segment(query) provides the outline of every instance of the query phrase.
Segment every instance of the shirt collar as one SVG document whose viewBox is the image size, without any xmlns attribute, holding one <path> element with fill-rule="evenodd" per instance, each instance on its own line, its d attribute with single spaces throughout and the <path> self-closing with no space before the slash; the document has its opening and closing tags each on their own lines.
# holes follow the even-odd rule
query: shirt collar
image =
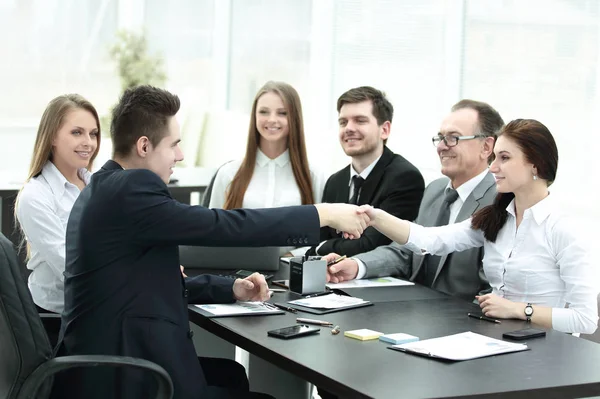
<svg viewBox="0 0 600 399">
<path fill-rule="evenodd" d="M 289 153 L 289 149 L 287 149 L 280 155 L 276 159 L 271 159 L 267 156 L 258 148 L 257 153 L 256 161 L 259 166 L 262 167 L 266 166 L 269 162 L 274 162 L 278 167 L 283 167 L 289 163 L 290 159 Z"/>
<path fill-rule="evenodd" d="M 486 168 L 485 170 L 478 175 L 472 178 L 458 187 L 456 190 L 463 204 L 472 192 L 483 180 L 488 173 L 490 171 Z M 450 181 L 448 184 L 446 190 L 449 188 L 453 188 Z"/>
<path fill-rule="evenodd" d="M 379 160 L 380 160 L 381 156 L 378 157 L 378 158 L 367 167 L 360 173 L 356 172 L 351 163 L 350 168 L 350 174 L 349 187 L 352 182 L 352 178 L 356 175 L 358 175 L 364 179 L 366 180 L 372 171 Z"/>
<path fill-rule="evenodd" d="M 542 224 L 552 212 L 554 207 L 554 201 L 550 194 L 527 210 L 526 209 L 523 215 L 523 219 L 534 217 L 533 218 L 538 225 Z M 515 206 L 515 198 L 509 204 L 506 209 L 508 213 L 515 217 L 516 217 Z"/>
<path fill-rule="evenodd" d="M 75 186 L 67 180 L 58 169 L 51 161 L 47 161 L 42 170 L 41 174 L 46 180 L 50 186 L 53 193 L 58 196 L 63 194 L 67 185 Z M 91 173 L 85 168 L 80 168 L 78 171 L 78 175 L 82 178 L 86 185 L 90 182 Z"/>
</svg>

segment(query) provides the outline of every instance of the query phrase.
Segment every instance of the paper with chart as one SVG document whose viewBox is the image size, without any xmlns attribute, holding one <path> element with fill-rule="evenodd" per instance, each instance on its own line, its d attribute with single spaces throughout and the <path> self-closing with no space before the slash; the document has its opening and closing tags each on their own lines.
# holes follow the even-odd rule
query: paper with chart
<svg viewBox="0 0 600 399">
<path fill-rule="evenodd" d="M 527 345 L 507 342 L 478 334 L 469 331 L 462 333 L 420 341 L 391 346 L 392 349 L 419 354 L 431 357 L 460 361 L 506 353 L 528 350 Z"/>
<path fill-rule="evenodd" d="M 340 295 L 331 293 L 333 294 L 319 296 L 310 298 L 306 298 L 290 301 L 288 303 L 312 308 L 333 309 L 343 308 L 368 303 L 368 301 L 358 298 Z"/>
<path fill-rule="evenodd" d="M 410 286 L 415 284 L 409 281 L 402 280 L 392 277 L 381 277 L 379 278 L 352 280 L 348 281 L 339 283 L 328 283 L 327 286 L 332 289 L 337 288 L 337 289 L 352 288 L 378 287 L 401 286 Z"/>
<path fill-rule="evenodd" d="M 212 304 L 194 305 L 213 316 L 236 316 L 260 314 L 262 315 L 267 314 L 280 314 L 284 312 L 276 308 L 266 305 L 262 302 L 247 302 L 240 301 L 230 304 Z"/>
</svg>

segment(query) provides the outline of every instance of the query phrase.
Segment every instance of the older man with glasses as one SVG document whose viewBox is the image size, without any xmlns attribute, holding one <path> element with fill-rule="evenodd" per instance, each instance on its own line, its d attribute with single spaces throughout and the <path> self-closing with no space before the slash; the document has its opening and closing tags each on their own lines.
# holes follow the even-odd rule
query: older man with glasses
<svg viewBox="0 0 600 399">
<path fill-rule="evenodd" d="M 493 150 L 496 134 L 504 124 L 500 114 L 486 103 L 470 100 L 462 100 L 453 106 L 450 113 L 443 121 L 439 132 L 432 140 L 440 159 L 442 173 L 445 177 L 433 181 L 425 190 L 416 223 L 425 226 L 438 226 L 462 221 L 470 217 L 475 211 L 493 203 L 496 193 L 494 176 L 488 171 L 489 162 L 493 159 Z M 446 293 L 473 301 L 475 295 L 489 288 L 482 266 L 482 248 L 473 249 L 441 257 L 428 255 L 416 255 L 408 251 L 404 251 L 400 245 L 393 243 L 342 261 L 328 269 L 328 279 L 334 283 L 348 280 L 397 275 Z M 333 260 L 337 254 L 329 254 L 326 259 Z"/>
</svg>

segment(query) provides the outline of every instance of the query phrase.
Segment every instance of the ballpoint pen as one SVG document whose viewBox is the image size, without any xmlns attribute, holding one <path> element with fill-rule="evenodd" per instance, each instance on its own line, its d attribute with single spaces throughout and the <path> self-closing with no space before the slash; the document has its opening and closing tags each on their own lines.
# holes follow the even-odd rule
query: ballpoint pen
<svg viewBox="0 0 600 399">
<path fill-rule="evenodd" d="M 336 264 L 345 259 L 346 259 L 347 256 L 345 255 L 343 255 L 332 261 L 327 264 L 328 267 Z"/>
<path fill-rule="evenodd" d="M 284 310 L 293 313 L 297 313 L 297 310 L 293 308 L 282 305 L 275 303 L 270 303 L 270 305 L 274 306 L 282 310 Z"/>
<path fill-rule="evenodd" d="M 322 296 L 332 294 L 334 293 L 331 291 L 325 291 L 323 292 L 316 293 L 308 295 L 307 295 L 303 298 L 310 298 Z"/>
<path fill-rule="evenodd" d="M 501 323 L 501 321 L 484 315 L 480 315 L 476 314 L 468 313 L 468 316 L 474 318 L 482 320 L 499 324 Z"/>
<path fill-rule="evenodd" d="M 317 320 L 313 319 L 301 318 L 296 318 L 296 322 L 301 323 L 318 325 L 325 326 L 333 326 L 333 323 L 325 321 Z"/>
</svg>

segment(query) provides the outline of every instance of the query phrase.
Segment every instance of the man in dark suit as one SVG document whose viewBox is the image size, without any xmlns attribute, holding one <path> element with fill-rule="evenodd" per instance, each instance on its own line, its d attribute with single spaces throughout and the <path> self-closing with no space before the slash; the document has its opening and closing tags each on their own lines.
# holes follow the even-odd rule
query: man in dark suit
<svg viewBox="0 0 600 399">
<path fill-rule="evenodd" d="M 325 184 L 322 202 L 366 204 L 382 209 L 402 219 L 412 220 L 416 218 L 424 189 L 424 180 L 419 170 L 403 157 L 388 150 L 386 143 L 390 134 L 393 115 L 393 107 L 382 91 L 369 87 L 358 87 L 350 90 L 340 96 L 337 102 L 337 110 L 339 114 L 339 139 L 344 152 L 351 157 L 351 164 L 331 176 Z M 321 244 L 315 249 L 317 254 L 324 255 L 332 252 L 350 256 L 372 250 L 391 241 L 373 228 L 368 228 L 359 240 L 345 240 L 336 229 L 325 228 L 321 229 Z"/>
<path fill-rule="evenodd" d="M 498 112 L 488 104 L 471 100 L 463 100 L 452 106 L 452 112 L 443 120 L 438 136 L 433 138 L 441 163 L 443 177 L 434 181 L 427 186 L 416 223 L 428 227 L 463 221 L 469 218 L 478 210 L 493 203 L 496 193 L 494 176 L 488 170 L 488 164 L 493 158 L 492 152 L 496 135 L 504 123 Z M 441 257 L 426 255 L 418 255 L 404 249 L 396 243 L 392 243 L 343 261 L 329 270 L 329 279 L 338 282 L 359 278 L 369 278 L 396 275 L 406 278 L 448 294 L 471 300 L 479 293 L 490 288 L 482 269 L 483 248 L 475 248 Z M 331 254 L 326 257 L 332 260 L 337 254 Z M 445 212 L 446 220 L 440 218 Z"/>
<path fill-rule="evenodd" d="M 171 375 L 177 399 L 252 397 L 243 368 L 232 361 L 197 359 L 192 341 L 187 312 L 188 303 L 233 302 L 237 300 L 267 300 L 269 295 L 264 277 L 257 273 L 245 279 L 234 280 L 212 276 L 202 276 L 184 279 L 179 267 L 178 245 L 252 246 L 271 245 L 288 245 L 292 242 L 317 243 L 319 227 L 329 224 L 358 237 L 369 220 L 355 212 L 357 208 L 342 204 L 326 204 L 262 210 L 213 210 L 179 203 L 170 196 L 167 186 L 174 165 L 182 159 L 179 128 L 175 115 L 179 108 L 179 99 L 170 93 L 147 85 L 126 91 L 114 110 L 111 128 L 114 160 L 109 161 L 95 174 L 74 205 L 68 224 L 66 243 L 65 301 L 60 339 L 56 351 L 64 355 L 90 354 L 121 355 L 143 358 L 161 365 Z M 95 368 L 69 372 L 57 378 L 53 398 L 150 398 L 155 388 L 148 375 L 132 369 Z"/>
</svg>

